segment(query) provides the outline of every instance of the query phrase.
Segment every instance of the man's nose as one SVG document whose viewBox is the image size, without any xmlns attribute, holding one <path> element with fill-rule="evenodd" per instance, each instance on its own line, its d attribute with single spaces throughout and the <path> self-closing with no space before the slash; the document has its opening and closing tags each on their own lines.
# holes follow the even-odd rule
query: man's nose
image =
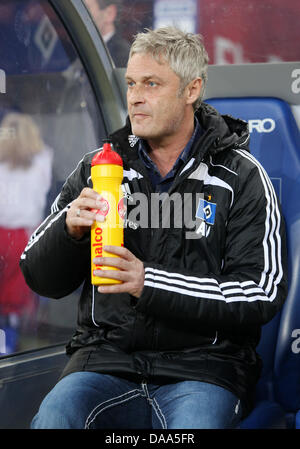
<svg viewBox="0 0 300 449">
<path fill-rule="evenodd" d="M 128 103 L 132 105 L 145 102 L 144 93 L 142 87 L 135 85 L 135 86 L 129 89 L 128 90 L 127 95 Z"/>
</svg>

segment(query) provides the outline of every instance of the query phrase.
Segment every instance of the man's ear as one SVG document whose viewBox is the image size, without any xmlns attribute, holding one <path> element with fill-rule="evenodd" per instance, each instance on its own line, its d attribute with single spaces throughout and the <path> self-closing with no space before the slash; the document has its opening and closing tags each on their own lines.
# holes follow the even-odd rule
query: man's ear
<svg viewBox="0 0 300 449">
<path fill-rule="evenodd" d="M 199 97 L 201 92 L 202 84 L 202 80 L 199 76 L 199 78 L 196 78 L 189 83 L 186 87 L 186 96 L 187 104 L 193 104 Z"/>
</svg>

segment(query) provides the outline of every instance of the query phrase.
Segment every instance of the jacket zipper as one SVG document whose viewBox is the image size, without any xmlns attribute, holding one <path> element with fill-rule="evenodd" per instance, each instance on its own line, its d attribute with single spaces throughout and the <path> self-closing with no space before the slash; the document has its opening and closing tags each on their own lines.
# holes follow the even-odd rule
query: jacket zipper
<svg viewBox="0 0 300 449">
<path fill-rule="evenodd" d="M 176 190 L 177 186 L 183 182 L 199 165 L 203 161 L 206 154 L 216 137 L 212 134 L 214 130 L 212 128 L 207 131 L 205 135 L 205 139 L 201 142 L 201 147 L 202 145 L 201 152 L 202 154 L 200 158 L 197 158 L 197 153 L 195 148 L 191 155 L 186 162 L 181 170 L 177 174 L 168 192 L 170 194 Z M 191 167 L 185 171 L 184 175 L 181 175 L 182 171 L 193 158 L 196 160 L 191 164 Z M 196 148 L 198 146 L 196 143 Z"/>
</svg>

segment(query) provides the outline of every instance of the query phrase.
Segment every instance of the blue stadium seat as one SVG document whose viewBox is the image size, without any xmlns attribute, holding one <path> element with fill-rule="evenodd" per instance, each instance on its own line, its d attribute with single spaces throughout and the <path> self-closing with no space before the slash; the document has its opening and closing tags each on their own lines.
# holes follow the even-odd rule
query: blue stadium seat
<svg viewBox="0 0 300 449">
<path fill-rule="evenodd" d="M 300 410 L 299 410 L 296 415 L 296 421 L 295 425 L 296 429 L 300 429 Z"/>
<path fill-rule="evenodd" d="M 289 291 L 287 299 L 282 311 L 277 314 L 271 322 L 263 326 L 261 339 L 258 349 L 264 364 L 262 375 L 256 390 L 255 407 L 251 414 L 242 422 L 241 428 L 283 428 L 300 426 L 300 412 L 295 416 L 300 407 L 300 138 L 300 133 L 290 107 L 286 102 L 276 98 L 248 97 L 244 98 L 222 98 L 205 100 L 221 113 L 240 118 L 248 122 L 251 135 L 250 144 L 251 153 L 258 159 L 266 170 L 273 183 L 275 190 L 281 202 L 287 230 L 289 273 Z"/>
<path fill-rule="evenodd" d="M 277 343 L 274 369 L 276 398 L 283 406 L 287 413 L 288 422 L 290 427 L 294 427 L 295 423 L 295 412 L 300 409 L 300 279 L 300 210 L 299 188 L 298 190 L 298 197 L 294 196 L 295 206 L 294 216 L 290 223 L 289 230 L 289 238 L 291 243 L 289 246 L 290 268 L 290 278 L 289 295 L 282 311 Z M 296 426 L 300 427 L 300 413 L 299 411 L 296 420 Z"/>
</svg>

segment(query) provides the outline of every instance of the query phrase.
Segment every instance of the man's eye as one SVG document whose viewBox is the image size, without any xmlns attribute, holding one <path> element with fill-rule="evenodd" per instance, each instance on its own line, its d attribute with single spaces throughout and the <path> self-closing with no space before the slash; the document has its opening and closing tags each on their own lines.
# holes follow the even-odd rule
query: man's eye
<svg viewBox="0 0 300 449">
<path fill-rule="evenodd" d="M 151 87 L 154 87 L 158 84 L 156 82 L 152 81 L 148 81 L 148 85 Z"/>
<path fill-rule="evenodd" d="M 128 81 L 127 84 L 128 87 L 133 87 L 134 86 L 134 82 L 132 81 Z"/>
</svg>

